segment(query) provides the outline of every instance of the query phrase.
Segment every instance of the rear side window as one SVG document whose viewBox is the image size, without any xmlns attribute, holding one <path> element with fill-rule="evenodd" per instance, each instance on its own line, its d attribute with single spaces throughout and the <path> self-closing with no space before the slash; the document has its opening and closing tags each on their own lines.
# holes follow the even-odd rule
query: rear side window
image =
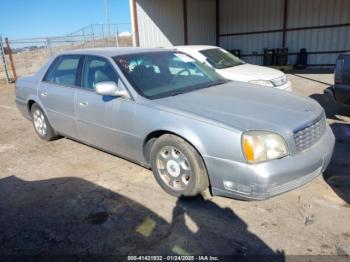
<svg viewBox="0 0 350 262">
<path fill-rule="evenodd" d="M 346 56 L 344 59 L 343 74 L 343 80 L 344 84 L 349 85 L 350 85 L 350 56 Z"/>
<path fill-rule="evenodd" d="M 112 81 L 116 83 L 117 83 L 118 79 L 117 75 L 110 63 L 105 59 L 99 57 L 87 56 L 85 59 L 84 63 L 83 72 L 82 87 L 86 89 L 94 90 L 97 83 L 107 81 Z"/>
<path fill-rule="evenodd" d="M 77 75 L 80 58 L 80 56 L 76 55 L 71 55 L 67 56 L 62 56 L 57 59 L 51 66 L 45 76 L 44 81 L 62 85 L 66 85 L 73 86 L 77 85 Z"/>
</svg>

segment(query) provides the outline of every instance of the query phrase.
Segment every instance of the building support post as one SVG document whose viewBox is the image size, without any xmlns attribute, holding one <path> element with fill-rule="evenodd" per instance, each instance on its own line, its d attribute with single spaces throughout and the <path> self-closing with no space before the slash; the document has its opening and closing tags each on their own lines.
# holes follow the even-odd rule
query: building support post
<svg viewBox="0 0 350 262">
<path fill-rule="evenodd" d="M 5 41 L 6 43 L 9 56 L 10 63 L 13 75 L 13 82 L 16 82 L 17 76 L 15 67 L 12 54 L 12 50 L 10 46 L 8 38 L 6 36 Z"/>
<path fill-rule="evenodd" d="M 215 9 L 216 15 L 216 46 L 219 46 L 220 42 L 219 40 L 220 36 L 220 0 L 216 0 L 215 5 L 216 5 Z"/>
<path fill-rule="evenodd" d="M 130 0 L 132 4 L 132 9 L 131 7 L 132 12 L 132 16 L 134 36 L 134 44 L 136 47 L 140 46 L 139 39 L 139 31 L 138 24 L 137 9 L 137 5 L 136 1 L 138 0 Z"/>
<path fill-rule="evenodd" d="M 189 44 L 188 41 L 188 25 L 187 8 L 187 0 L 183 0 L 183 13 L 184 29 L 184 45 L 188 45 Z"/>
<path fill-rule="evenodd" d="M 284 6 L 283 19 L 283 23 L 282 40 L 282 46 L 283 48 L 286 47 L 287 28 L 288 14 L 288 0 L 284 0 Z"/>
</svg>

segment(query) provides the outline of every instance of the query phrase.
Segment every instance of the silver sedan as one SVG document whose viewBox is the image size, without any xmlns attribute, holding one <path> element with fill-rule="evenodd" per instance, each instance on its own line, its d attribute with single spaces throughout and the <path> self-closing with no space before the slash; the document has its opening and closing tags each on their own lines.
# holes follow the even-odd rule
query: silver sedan
<svg viewBox="0 0 350 262">
<path fill-rule="evenodd" d="M 20 78 L 16 85 L 16 98 L 17 106 L 24 116 L 33 121 L 35 131 L 42 139 L 52 140 L 60 136 L 66 136 L 130 160 L 152 170 L 156 180 L 165 191 L 175 196 L 194 196 L 209 188 L 211 194 L 243 199 L 265 199 L 301 186 L 322 173 L 331 159 L 335 139 L 330 127 L 326 124 L 325 113 L 321 106 L 311 99 L 267 87 L 225 80 L 209 68 L 185 54 L 178 51 L 163 49 L 121 48 L 106 48 L 72 51 L 58 55 L 33 76 Z"/>
</svg>

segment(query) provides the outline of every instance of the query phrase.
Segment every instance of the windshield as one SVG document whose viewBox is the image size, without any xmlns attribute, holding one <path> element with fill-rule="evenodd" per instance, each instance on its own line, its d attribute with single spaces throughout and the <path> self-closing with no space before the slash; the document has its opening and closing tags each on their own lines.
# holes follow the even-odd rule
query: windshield
<svg viewBox="0 0 350 262">
<path fill-rule="evenodd" d="M 217 85 L 226 82 L 224 79 L 207 66 L 203 65 L 184 53 L 173 51 L 160 51 L 158 52 L 150 52 L 116 56 L 114 60 L 136 90 L 141 95 L 150 99 L 160 98 L 188 92 L 199 89 Z"/>
<path fill-rule="evenodd" d="M 232 67 L 244 64 L 244 62 L 238 58 L 227 51 L 219 48 L 212 48 L 214 49 L 209 49 L 200 51 L 200 53 L 204 55 L 207 59 L 207 62 L 217 69 L 222 69 L 230 67 Z"/>
</svg>

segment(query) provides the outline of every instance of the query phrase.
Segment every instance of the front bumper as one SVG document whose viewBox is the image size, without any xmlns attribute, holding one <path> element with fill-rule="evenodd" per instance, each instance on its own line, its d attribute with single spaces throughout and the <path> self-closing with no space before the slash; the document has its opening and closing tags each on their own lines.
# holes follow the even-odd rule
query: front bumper
<svg viewBox="0 0 350 262">
<path fill-rule="evenodd" d="M 327 130 L 317 143 L 306 150 L 280 159 L 268 161 L 258 164 L 250 164 L 206 156 L 204 159 L 207 166 L 213 194 L 227 197 L 248 200 L 263 200 L 299 187 L 310 181 L 322 173 L 328 165 L 331 159 L 333 152 L 335 140 L 334 136 L 329 126 L 327 126 Z"/>
</svg>

